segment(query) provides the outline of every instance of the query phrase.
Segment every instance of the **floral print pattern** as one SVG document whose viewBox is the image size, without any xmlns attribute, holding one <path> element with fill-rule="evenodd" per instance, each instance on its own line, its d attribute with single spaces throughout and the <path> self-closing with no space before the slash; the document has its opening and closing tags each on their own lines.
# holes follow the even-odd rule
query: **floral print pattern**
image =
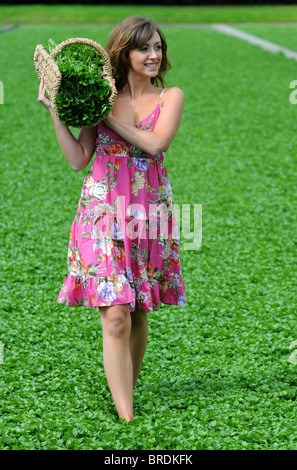
<svg viewBox="0 0 297 470">
<path fill-rule="evenodd" d="M 98 134 L 96 142 L 96 156 L 84 181 L 78 207 L 70 232 L 67 262 L 68 266 L 68 274 L 63 284 L 57 300 L 61 304 L 93 307 L 128 304 L 131 312 L 140 307 L 149 312 L 159 308 L 160 302 L 184 307 L 186 303 L 185 291 L 181 273 L 178 230 L 176 225 L 172 191 L 164 163 L 165 153 L 155 156 L 146 154 L 126 141 L 102 122 L 98 124 Z M 136 127 L 153 131 L 161 109 L 160 100 L 155 110 Z M 166 218 L 157 211 L 161 204 L 166 210 Z"/>
</svg>

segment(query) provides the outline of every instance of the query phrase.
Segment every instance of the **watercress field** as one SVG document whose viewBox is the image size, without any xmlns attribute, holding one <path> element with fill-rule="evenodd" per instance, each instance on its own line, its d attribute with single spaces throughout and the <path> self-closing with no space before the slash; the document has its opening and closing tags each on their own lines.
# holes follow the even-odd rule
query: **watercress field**
<svg viewBox="0 0 297 470">
<path fill-rule="evenodd" d="M 296 63 L 280 54 L 274 55 L 234 38 L 224 36 L 210 28 L 164 27 L 172 68 L 168 76 L 168 86 L 180 86 L 185 94 L 185 107 L 181 127 L 165 158 L 175 202 L 179 204 L 202 204 L 203 240 L 199 252 L 182 249 L 187 240 L 180 238 L 182 271 L 187 297 L 187 308 L 164 305 L 149 315 L 149 341 L 143 367 L 135 393 L 135 420 L 129 423 L 118 420 L 104 374 L 102 362 L 102 335 L 99 312 L 85 307 L 66 307 L 55 302 L 66 275 L 66 260 L 70 226 L 75 214 L 86 169 L 77 173 L 70 168 L 58 145 L 49 113 L 37 101 L 39 83 L 33 64 L 34 47 L 52 37 L 57 43 L 69 37 L 90 37 L 104 46 L 109 27 L 48 26 L 21 26 L 0 35 L 0 79 L 4 86 L 4 103 L 0 105 L 1 191 L 1 267 L 0 340 L 4 349 L 0 371 L 0 449 L 175 449 L 297 449 L 296 418 L 297 366 L 290 361 L 290 343 L 296 339 L 296 220 L 297 164 L 296 151 L 297 107 L 289 103 L 290 81 L 297 79 Z M 257 30 L 250 25 L 248 31 L 281 44 L 285 29 L 285 46 L 294 48 L 296 27 L 267 26 Z"/>
</svg>

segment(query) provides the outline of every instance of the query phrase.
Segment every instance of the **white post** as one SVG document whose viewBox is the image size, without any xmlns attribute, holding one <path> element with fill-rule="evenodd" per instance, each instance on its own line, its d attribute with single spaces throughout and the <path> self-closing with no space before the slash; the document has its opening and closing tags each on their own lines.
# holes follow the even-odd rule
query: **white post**
<svg viewBox="0 0 297 470">
<path fill-rule="evenodd" d="M 4 345 L 0 340 L 0 364 L 3 364 L 4 362 Z"/>
<path fill-rule="evenodd" d="M 2 82 L 0 80 L 0 104 L 4 104 L 4 87 Z"/>
</svg>

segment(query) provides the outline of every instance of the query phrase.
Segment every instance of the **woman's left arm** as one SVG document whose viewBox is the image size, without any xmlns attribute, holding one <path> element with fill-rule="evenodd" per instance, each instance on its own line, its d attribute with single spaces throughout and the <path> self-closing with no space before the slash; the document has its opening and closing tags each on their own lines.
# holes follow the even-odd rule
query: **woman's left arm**
<svg viewBox="0 0 297 470">
<path fill-rule="evenodd" d="M 112 111 L 104 121 L 109 127 L 126 140 L 136 147 L 151 155 L 158 155 L 167 149 L 177 133 L 180 124 L 184 102 L 184 95 L 181 89 L 176 87 L 168 88 L 163 95 L 163 104 L 157 121 L 153 131 L 146 131 L 122 122 L 112 115 Z"/>
</svg>

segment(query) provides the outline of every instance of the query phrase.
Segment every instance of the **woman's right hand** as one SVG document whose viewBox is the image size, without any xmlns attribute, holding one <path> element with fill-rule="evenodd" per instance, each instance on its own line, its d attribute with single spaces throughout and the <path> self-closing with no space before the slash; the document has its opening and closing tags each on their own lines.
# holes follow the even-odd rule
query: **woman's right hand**
<svg viewBox="0 0 297 470">
<path fill-rule="evenodd" d="M 39 88 L 38 101 L 44 105 L 47 109 L 51 111 L 52 109 L 51 103 L 49 99 L 46 95 L 46 90 L 44 80 L 42 77 L 41 80 Z"/>
</svg>

